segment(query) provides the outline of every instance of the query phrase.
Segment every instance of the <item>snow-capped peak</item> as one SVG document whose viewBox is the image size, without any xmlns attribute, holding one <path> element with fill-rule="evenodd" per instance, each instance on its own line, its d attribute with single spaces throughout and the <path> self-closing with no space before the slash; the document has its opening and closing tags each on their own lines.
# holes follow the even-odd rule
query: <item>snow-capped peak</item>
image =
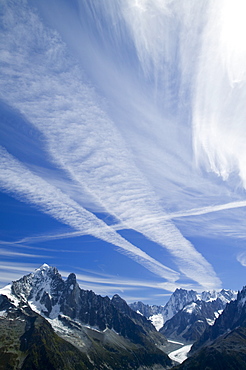
<svg viewBox="0 0 246 370">
<path fill-rule="evenodd" d="M 43 278 L 41 277 L 45 277 L 49 275 L 50 277 L 54 275 L 54 274 L 58 274 L 58 270 L 54 267 L 50 266 L 49 265 L 44 263 L 44 264 L 35 270 L 34 273 L 30 274 L 31 275 L 32 275 L 34 279 L 38 279 L 39 280 Z"/>
<path fill-rule="evenodd" d="M 141 302 L 136 302 L 129 305 L 135 310 L 137 310 L 150 319 L 155 326 L 159 329 L 159 320 L 156 321 L 156 317 L 160 317 L 157 315 L 162 315 L 163 319 L 163 323 L 169 320 L 181 310 L 187 308 L 185 312 L 191 313 L 193 307 L 193 311 L 196 306 L 191 306 L 192 302 L 197 302 L 198 306 L 196 307 L 200 307 L 204 306 L 203 303 L 206 303 L 212 307 L 218 306 L 214 314 L 215 315 L 222 309 L 224 308 L 226 304 L 233 300 L 237 299 L 237 292 L 235 291 L 223 289 L 218 291 L 215 290 L 211 291 L 206 291 L 199 293 L 193 290 L 176 289 L 165 306 L 153 306 L 145 305 Z M 217 318 L 214 315 L 213 319 Z"/>
<path fill-rule="evenodd" d="M 47 264 L 45 263 L 38 268 L 35 270 L 42 270 L 52 268 Z"/>
<path fill-rule="evenodd" d="M 46 271 L 52 268 L 52 267 L 45 263 L 44 264 L 40 266 L 40 267 L 35 270 L 34 274 L 37 273 Z"/>
<path fill-rule="evenodd" d="M 12 303 L 17 307 L 19 303 L 19 301 L 14 294 L 12 294 L 11 288 L 12 286 L 13 285 L 9 284 L 8 285 L 0 289 L 0 295 L 5 295 L 11 302 Z"/>
<path fill-rule="evenodd" d="M 194 302 L 193 302 L 189 304 L 184 307 L 183 311 L 189 313 L 189 314 L 193 313 L 193 311 L 197 308 L 197 304 Z"/>
<path fill-rule="evenodd" d="M 224 289 L 217 291 L 216 290 L 210 291 L 205 291 L 199 294 L 198 295 L 199 299 L 205 301 L 205 302 L 209 302 L 219 299 L 225 304 L 230 302 L 231 300 L 235 300 L 237 296 L 237 292 L 235 291 L 228 290 Z"/>
<path fill-rule="evenodd" d="M 40 313 L 50 313 L 54 305 L 57 304 L 58 298 L 58 293 L 62 288 L 65 283 L 55 267 L 52 267 L 47 264 L 43 264 L 43 265 L 36 269 L 34 272 L 24 276 L 20 280 L 14 281 L 11 287 L 11 295 L 15 297 L 18 300 L 30 304 L 33 310 Z"/>
</svg>

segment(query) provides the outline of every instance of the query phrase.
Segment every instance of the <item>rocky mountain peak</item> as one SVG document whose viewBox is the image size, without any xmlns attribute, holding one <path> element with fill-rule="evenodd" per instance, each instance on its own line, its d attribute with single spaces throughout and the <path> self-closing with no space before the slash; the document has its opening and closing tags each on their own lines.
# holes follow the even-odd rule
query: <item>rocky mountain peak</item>
<svg viewBox="0 0 246 370">
<path fill-rule="evenodd" d="M 75 285 L 73 286 L 77 285 L 76 275 L 73 273 L 71 273 L 67 278 L 66 283 L 68 286 Z"/>
<path fill-rule="evenodd" d="M 112 297 L 111 301 L 113 305 L 119 308 L 123 309 L 127 306 L 129 310 L 129 307 L 125 300 L 121 298 L 118 294 L 116 294 Z"/>
<path fill-rule="evenodd" d="M 51 269 L 57 269 L 54 267 L 52 267 L 45 263 L 44 264 L 40 266 L 40 267 L 35 270 L 35 272 L 37 272 L 44 271 L 42 272 L 47 271 Z"/>
<path fill-rule="evenodd" d="M 238 293 L 238 301 L 240 306 L 244 306 L 246 302 L 246 286 L 244 286 L 242 290 Z"/>
<path fill-rule="evenodd" d="M 129 304 L 116 293 L 112 298 L 100 296 L 91 291 L 81 289 L 76 279 L 76 275 L 72 272 L 64 281 L 56 268 L 44 264 L 33 273 L 25 276 L 12 284 L 12 295 L 25 302 L 36 312 L 47 318 L 56 322 L 60 321 L 61 325 L 79 325 L 87 325 L 98 330 L 103 331 L 107 329 L 113 329 L 118 333 L 129 338 L 136 342 L 143 343 L 143 338 L 148 332 L 148 336 L 158 338 L 157 341 L 163 342 L 163 336 L 159 335 L 151 323 L 144 317 L 133 311 L 128 305 Z"/>
<path fill-rule="evenodd" d="M 231 300 L 225 307 L 223 311 L 220 316 L 216 319 L 213 326 L 207 327 L 203 334 L 200 337 L 198 341 L 194 344 L 192 348 L 191 353 L 193 353 L 207 345 L 211 345 L 212 342 L 223 336 L 228 336 L 233 338 L 233 344 L 236 344 L 235 339 L 237 342 L 237 337 L 233 337 L 233 333 L 239 328 L 246 328 L 246 286 L 239 292 L 236 300 Z"/>
<path fill-rule="evenodd" d="M 237 299 L 227 303 L 223 311 L 217 318 L 212 326 L 208 326 L 203 333 L 199 336 L 197 341 L 193 345 L 189 354 L 189 358 L 181 365 L 176 369 L 212 369 L 245 369 L 246 349 L 246 287 L 244 287 L 242 291 L 238 293 Z M 229 293 L 227 298 L 231 296 L 231 292 L 224 290 L 222 293 L 224 297 Z M 209 304 L 214 304 L 218 301 L 223 301 L 219 298 L 216 300 L 210 301 Z"/>
<path fill-rule="evenodd" d="M 141 302 L 136 302 L 130 305 L 131 308 L 140 313 L 150 320 L 155 325 L 156 329 L 162 333 L 168 338 L 172 340 L 193 342 L 192 341 L 196 340 L 207 327 L 212 325 L 225 308 L 226 304 L 235 299 L 237 294 L 235 291 L 223 289 L 218 291 L 206 291 L 199 293 L 193 290 L 188 290 L 180 288 L 175 290 L 168 301 L 165 306 L 152 306 L 146 305 Z M 244 302 L 243 297 L 241 302 Z"/>
<path fill-rule="evenodd" d="M 46 264 L 44 264 L 38 268 L 31 274 L 33 277 L 33 279 L 38 280 L 46 279 L 48 277 L 52 278 L 53 277 L 56 275 L 57 275 L 61 276 L 58 271 L 56 267 L 50 266 Z"/>
</svg>

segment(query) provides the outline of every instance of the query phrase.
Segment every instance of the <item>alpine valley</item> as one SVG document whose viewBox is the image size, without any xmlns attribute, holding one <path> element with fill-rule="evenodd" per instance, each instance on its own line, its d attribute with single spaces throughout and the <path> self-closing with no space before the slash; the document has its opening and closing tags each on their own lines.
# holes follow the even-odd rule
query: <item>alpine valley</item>
<svg viewBox="0 0 246 370">
<path fill-rule="evenodd" d="M 117 294 L 111 298 L 98 295 L 91 291 L 81 289 L 76 280 L 76 276 L 72 272 L 65 281 L 56 268 L 45 264 L 36 270 L 0 290 L 0 370 L 15 369 L 30 370 L 42 370 L 119 369 L 180 369 L 246 369 L 246 287 L 239 293 L 226 290 L 199 293 L 178 288 L 171 296 L 165 306 L 152 306 L 137 302 L 129 305 Z"/>
</svg>

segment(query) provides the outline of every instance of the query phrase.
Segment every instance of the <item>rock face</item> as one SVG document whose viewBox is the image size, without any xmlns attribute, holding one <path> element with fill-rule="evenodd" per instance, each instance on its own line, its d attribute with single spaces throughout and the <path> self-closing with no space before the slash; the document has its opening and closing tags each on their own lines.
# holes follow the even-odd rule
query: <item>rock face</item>
<svg viewBox="0 0 246 370">
<path fill-rule="evenodd" d="M 176 289 L 165 306 L 150 305 L 146 305 L 141 302 L 136 302 L 129 304 L 132 309 L 141 313 L 146 317 L 149 318 L 155 315 L 161 314 L 163 318 L 163 323 L 171 318 L 178 312 L 188 303 L 193 302 L 191 301 L 197 300 L 198 293 L 192 290 L 189 291 L 184 289 Z"/>
<path fill-rule="evenodd" d="M 148 334 L 150 339 L 159 337 L 159 341 L 165 341 L 164 337 L 159 336 L 152 324 L 144 317 L 138 314 L 131 309 L 123 299 L 116 294 L 112 299 L 98 295 L 91 291 L 81 289 L 77 283 L 75 274 L 70 274 L 66 281 L 63 280 L 57 269 L 44 264 L 32 274 L 27 275 L 12 284 L 11 291 L 14 296 L 23 301 L 29 303 L 33 310 L 50 319 L 58 318 L 62 315 L 68 316 L 70 320 L 76 320 L 91 327 L 102 331 L 107 328 L 111 329 L 137 343 L 143 343 L 143 337 Z"/>
<path fill-rule="evenodd" d="M 246 369 L 246 287 L 244 287 L 235 301 L 231 301 L 225 308 L 223 312 L 216 320 L 213 326 L 207 328 L 199 339 L 192 347 L 189 358 L 181 365 L 177 368 L 181 370 L 196 369 L 202 370 L 205 369 Z"/>
<path fill-rule="evenodd" d="M 84 368 L 113 369 L 136 369 L 142 366 L 153 366 L 157 364 L 163 369 L 171 365 L 170 358 L 158 348 L 166 344 L 166 338 L 155 330 L 153 325 L 144 317 L 132 310 L 122 298 L 116 295 L 111 299 L 80 288 L 76 280 L 76 276 L 72 274 L 64 281 L 56 268 L 47 265 L 43 265 L 33 273 L 15 281 L 9 289 L 5 289 L 1 298 L 1 303 L 5 313 L 1 319 L 2 324 L 9 318 L 9 309 L 21 310 L 24 315 L 30 315 L 35 318 L 33 322 L 44 321 L 48 329 L 54 334 L 53 330 L 72 347 L 82 355 L 81 363 L 85 364 Z M 64 369 L 60 367 L 48 367 L 52 369 Z M 67 369 L 74 369 L 71 364 Z M 31 335 L 31 340 L 35 340 Z M 31 333 L 36 332 L 32 329 Z M 44 348 L 45 352 L 49 349 Z"/>
<path fill-rule="evenodd" d="M 170 319 L 188 304 L 197 300 L 198 298 L 198 294 L 196 291 L 190 290 L 189 291 L 184 289 L 176 289 L 174 293 L 171 296 L 164 308 L 164 322 L 168 321 Z"/>
<path fill-rule="evenodd" d="M 130 303 L 129 306 L 135 311 L 140 313 L 146 317 L 147 318 L 148 318 L 153 315 L 156 315 L 160 313 L 164 315 L 164 306 L 152 305 L 144 304 L 143 302 L 139 301 L 138 302 Z"/>
<path fill-rule="evenodd" d="M 236 292 L 223 289 L 217 292 L 215 291 L 198 293 L 192 290 L 188 291 L 183 289 L 177 289 L 172 295 L 165 306 L 145 306 L 143 303 L 139 302 L 131 304 L 131 307 L 145 315 L 147 314 L 149 319 L 153 320 L 157 314 L 161 314 L 163 317 L 164 324 L 159 331 L 165 335 L 169 339 L 183 342 L 192 343 L 197 340 L 208 326 L 213 325 L 214 321 L 221 313 L 227 303 L 236 298 Z"/>
<path fill-rule="evenodd" d="M 226 307 L 223 312 L 218 318 L 215 322 L 214 325 L 206 330 L 198 341 L 194 345 L 192 349 L 193 352 L 197 350 L 205 345 L 209 344 L 223 334 L 228 333 L 235 329 L 239 327 L 246 328 L 246 287 L 244 287 L 242 291 L 238 293 L 237 299 L 229 303 Z"/>
<path fill-rule="evenodd" d="M 189 343 L 193 343 L 198 340 L 207 327 L 213 324 L 215 320 L 223 310 L 225 306 L 224 302 L 219 298 L 213 300 L 205 301 L 201 300 L 197 300 L 188 304 L 168 321 L 164 325 L 160 330 L 160 332 L 167 336 L 170 339 L 188 342 Z"/>
<path fill-rule="evenodd" d="M 11 369 L 20 369 L 24 370 L 35 369 L 39 370 L 44 369 L 76 369 L 81 370 L 94 368 L 88 359 L 86 355 L 69 343 L 56 335 L 50 324 L 42 317 L 34 312 L 26 305 L 21 304 L 17 307 L 11 303 L 6 296 L 0 295 L 0 310 L 1 314 L 0 319 L 0 370 Z"/>
</svg>

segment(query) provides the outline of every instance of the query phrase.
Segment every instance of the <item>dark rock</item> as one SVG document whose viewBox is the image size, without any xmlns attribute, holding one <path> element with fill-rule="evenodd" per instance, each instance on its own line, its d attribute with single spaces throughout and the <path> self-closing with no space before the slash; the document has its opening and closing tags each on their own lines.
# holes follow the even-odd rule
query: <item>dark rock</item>
<svg viewBox="0 0 246 370">
<path fill-rule="evenodd" d="M 63 363 L 57 360 L 57 365 L 53 365 L 48 359 L 50 355 L 49 349 L 53 346 L 51 342 L 47 348 L 43 346 L 44 332 L 50 328 L 50 324 L 41 320 L 49 319 L 51 324 L 56 318 L 55 325 L 58 334 L 76 348 L 89 358 L 89 362 L 94 364 L 94 369 L 137 369 L 142 366 L 154 366 L 155 364 L 164 368 L 171 365 L 171 361 L 165 353 L 159 349 L 166 343 L 165 337 L 156 331 L 153 325 L 144 317 L 133 311 L 121 297 L 116 294 L 112 299 L 100 296 L 91 291 L 81 289 L 77 283 L 75 274 L 70 274 L 67 279 L 63 280 L 57 269 L 44 265 L 31 274 L 25 276 L 12 284 L 12 292 L 19 300 L 19 305 L 25 312 L 29 311 L 30 318 L 26 322 L 25 329 L 20 338 L 22 352 L 35 351 L 31 355 L 37 358 L 36 362 L 46 368 L 53 369 L 63 369 Z M 33 313 L 29 306 L 30 300 L 43 317 Z M 30 362 L 27 357 L 25 364 L 32 369 Z M 39 326 L 37 332 L 37 323 L 42 321 L 44 323 Z M 74 368 L 67 366 L 69 370 Z"/>
</svg>

